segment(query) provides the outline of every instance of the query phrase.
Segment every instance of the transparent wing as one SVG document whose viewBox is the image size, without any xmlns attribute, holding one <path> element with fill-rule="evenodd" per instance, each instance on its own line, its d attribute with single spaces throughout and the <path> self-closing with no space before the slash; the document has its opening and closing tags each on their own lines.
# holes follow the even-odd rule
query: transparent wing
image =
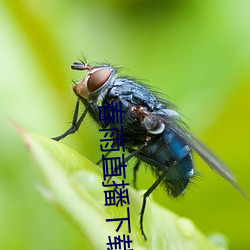
<svg viewBox="0 0 250 250">
<path fill-rule="evenodd" d="M 180 126 L 170 126 L 173 131 L 177 133 L 202 159 L 217 173 L 220 175 L 235 187 L 241 194 L 247 198 L 248 198 L 241 188 L 237 185 L 235 176 L 233 174 L 227 166 L 209 149 L 201 142 L 187 131 L 183 128 Z"/>
<path fill-rule="evenodd" d="M 241 194 L 247 198 L 248 198 L 241 188 L 237 185 L 235 176 L 233 174 L 225 164 L 209 149 L 201 142 L 190 133 L 186 127 L 182 122 L 179 117 L 175 116 L 166 116 L 162 115 L 162 113 L 158 115 L 157 114 L 153 114 L 151 113 L 152 116 L 167 127 L 168 127 L 172 130 L 183 140 L 189 145 L 191 149 L 197 153 L 210 167 L 213 170 L 220 175 L 235 187 Z"/>
</svg>

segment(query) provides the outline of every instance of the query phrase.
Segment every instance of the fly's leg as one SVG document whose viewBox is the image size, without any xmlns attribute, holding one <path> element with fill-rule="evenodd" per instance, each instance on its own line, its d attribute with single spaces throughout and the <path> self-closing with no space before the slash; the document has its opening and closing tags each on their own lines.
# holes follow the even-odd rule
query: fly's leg
<svg viewBox="0 0 250 250">
<path fill-rule="evenodd" d="M 109 151 L 103 156 L 106 157 L 113 151 Z M 101 159 L 95 163 L 97 164 L 95 165 L 99 165 L 102 161 L 102 159 Z"/>
<path fill-rule="evenodd" d="M 147 142 L 143 142 L 145 143 L 143 144 L 137 149 L 136 150 L 130 149 L 129 153 L 130 151 L 130 154 L 125 158 L 125 162 L 127 162 L 134 156 L 140 152 L 143 148 L 147 146 Z"/>
<path fill-rule="evenodd" d="M 136 186 L 137 172 L 141 163 L 140 159 L 139 161 L 138 159 L 133 169 L 133 185 L 135 189 L 137 189 Z"/>
<path fill-rule="evenodd" d="M 89 104 L 86 108 L 80 117 L 78 121 L 77 118 L 78 120 L 79 104 L 79 98 L 76 103 L 71 127 L 64 133 L 62 135 L 52 138 L 54 140 L 58 141 L 62 139 L 70 134 L 71 134 L 77 131 L 79 128 L 88 111 L 89 107 Z"/>
<path fill-rule="evenodd" d="M 147 146 L 147 142 L 144 143 L 144 144 L 140 146 L 137 150 L 132 151 L 125 159 L 124 163 L 128 162 L 128 161 L 140 151 L 146 146 Z M 111 180 L 113 178 L 111 177 L 113 176 L 110 176 L 107 181 L 108 184 Z M 137 169 L 139 167 L 138 165 Z M 118 168 L 119 170 L 119 165 Z"/>
<path fill-rule="evenodd" d="M 104 156 L 105 158 L 113 151 L 108 151 Z M 113 176 L 110 176 L 107 181 L 108 184 L 111 180 L 113 178 L 111 177 Z M 101 159 L 95 164 L 98 165 L 102 162 L 102 159 Z"/>
<path fill-rule="evenodd" d="M 143 228 L 143 219 L 146 206 L 146 201 L 147 197 L 151 194 L 162 181 L 165 176 L 167 172 L 166 170 L 162 175 L 158 177 L 158 178 L 148 190 L 144 193 L 143 197 L 143 201 L 141 210 L 140 215 L 140 229 L 145 241 L 147 240 L 147 238 Z"/>
</svg>

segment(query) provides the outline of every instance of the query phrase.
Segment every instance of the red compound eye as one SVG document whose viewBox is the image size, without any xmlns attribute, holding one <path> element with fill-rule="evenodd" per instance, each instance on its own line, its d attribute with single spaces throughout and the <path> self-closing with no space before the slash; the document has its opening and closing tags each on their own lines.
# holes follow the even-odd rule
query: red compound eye
<svg viewBox="0 0 250 250">
<path fill-rule="evenodd" d="M 103 68 L 103 69 L 98 70 L 94 72 L 90 75 L 88 80 L 87 85 L 89 91 L 92 92 L 98 89 L 99 88 L 107 81 L 110 76 L 111 72 L 107 69 Z"/>
</svg>

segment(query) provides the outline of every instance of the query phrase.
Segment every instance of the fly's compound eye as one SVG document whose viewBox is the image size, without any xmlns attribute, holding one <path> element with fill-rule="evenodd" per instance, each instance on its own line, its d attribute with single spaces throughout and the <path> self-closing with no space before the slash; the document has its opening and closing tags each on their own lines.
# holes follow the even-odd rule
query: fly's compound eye
<svg viewBox="0 0 250 250">
<path fill-rule="evenodd" d="M 109 78 L 111 73 L 110 70 L 103 68 L 104 69 L 100 69 L 94 72 L 89 75 L 89 78 L 87 82 L 87 86 L 89 91 L 92 92 L 96 90 L 102 86 L 108 79 Z"/>
</svg>

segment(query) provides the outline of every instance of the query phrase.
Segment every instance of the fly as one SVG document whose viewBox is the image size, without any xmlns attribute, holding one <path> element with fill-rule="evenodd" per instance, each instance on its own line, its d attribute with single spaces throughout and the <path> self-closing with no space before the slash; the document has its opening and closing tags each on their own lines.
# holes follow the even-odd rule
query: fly
<svg viewBox="0 0 250 250">
<path fill-rule="evenodd" d="M 244 193 L 236 183 L 236 179 L 232 173 L 222 161 L 202 143 L 198 140 L 190 133 L 181 119 L 180 114 L 175 110 L 175 106 L 168 101 L 159 98 L 145 85 L 127 77 L 118 77 L 116 69 L 110 65 L 106 64 L 91 66 L 83 62 L 74 62 L 71 67 L 74 70 L 80 70 L 87 71 L 86 76 L 74 85 L 73 90 L 78 98 L 76 104 L 71 127 L 63 134 L 52 139 L 58 141 L 78 130 L 87 113 L 103 128 L 114 128 L 115 125 L 98 121 L 98 117 L 99 111 L 98 106 L 104 106 L 106 101 L 116 103 L 121 102 L 122 108 L 124 112 L 123 126 L 124 136 L 124 145 L 129 154 L 126 159 L 126 162 L 133 157 L 138 158 L 134 167 L 134 185 L 136 178 L 136 172 L 141 164 L 145 163 L 149 165 L 157 178 L 150 188 L 144 193 L 140 217 L 140 229 L 145 240 L 146 236 L 143 227 L 143 218 L 145 210 L 147 197 L 152 193 L 159 184 L 163 184 L 168 194 L 173 197 L 176 197 L 183 194 L 195 173 L 194 164 L 192 157 L 192 151 L 194 151 L 216 172 L 229 182 L 240 192 L 246 197 Z M 78 118 L 80 101 L 84 104 L 85 108 L 84 112 Z"/>
</svg>

